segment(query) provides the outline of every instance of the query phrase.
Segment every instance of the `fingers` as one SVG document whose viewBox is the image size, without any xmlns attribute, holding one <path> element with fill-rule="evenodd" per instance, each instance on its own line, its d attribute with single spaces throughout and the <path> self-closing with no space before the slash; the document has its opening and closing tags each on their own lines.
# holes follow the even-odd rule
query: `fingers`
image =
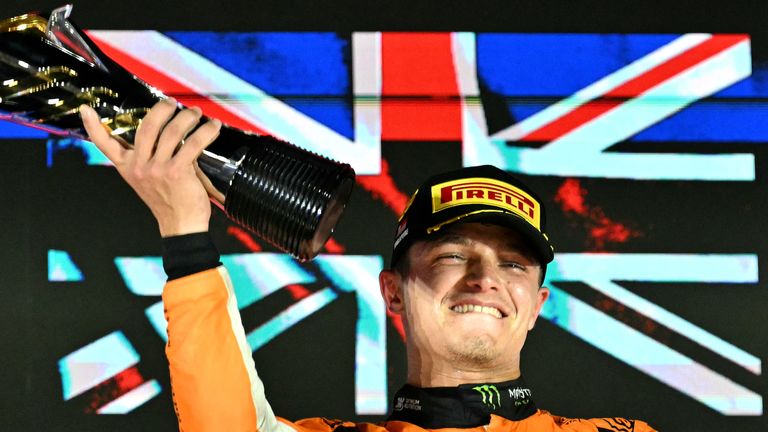
<svg viewBox="0 0 768 432">
<path fill-rule="evenodd" d="M 196 131 L 186 138 L 184 144 L 174 158 L 175 162 L 180 165 L 185 165 L 190 164 L 195 161 L 202 151 L 218 137 L 221 127 L 221 123 L 218 119 L 213 119 L 200 126 Z"/>
<path fill-rule="evenodd" d="M 121 162 L 124 149 L 117 141 L 112 138 L 102 125 L 96 111 L 92 108 L 83 104 L 80 108 L 80 114 L 85 129 L 88 134 L 90 139 L 99 149 L 102 153 L 116 165 Z"/>
<path fill-rule="evenodd" d="M 158 140 L 157 146 L 152 160 L 163 162 L 171 158 L 171 157 L 181 142 L 187 135 L 198 123 L 202 115 L 202 110 L 196 108 L 182 110 L 165 126 Z"/>
<path fill-rule="evenodd" d="M 185 138 L 197 125 L 202 115 L 200 108 L 184 109 L 174 116 L 177 107 L 175 99 L 167 99 L 157 103 L 143 119 L 136 133 L 135 140 L 130 160 L 141 165 L 151 159 L 156 162 L 166 162 L 172 159 L 177 166 L 192 164 L 204 149 L 218 136 L 222 123 L 216 119 L 206 122 L 185 139 Z M 116 165 L 123 160 L 126 150 L 115 140 L 108 133 L 101 124 L 97 113 L 91 108 L 84 105 L 81 109 L 81 115 L 86 130 L 97 147 Z M 184 138 L 184 144 L 174 157 L 174 153 Z"/>
<path fill-rule="evenodd" d="M 156 103 L 146 116 L 143 119 L 136 133 L 134 145 L 135 156 L 138 161 L 147 161 L 153 154 L 157 139 L 166 123 L 169 121 L 176 111 L 176 101 L 172 98 L 168 98 Z"/>
</svg>

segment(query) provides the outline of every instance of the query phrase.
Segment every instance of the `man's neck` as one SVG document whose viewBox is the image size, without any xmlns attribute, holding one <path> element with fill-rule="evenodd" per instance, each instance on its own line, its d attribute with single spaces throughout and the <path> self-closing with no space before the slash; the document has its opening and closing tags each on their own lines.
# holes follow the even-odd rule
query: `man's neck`
<svg viewBox="0 0 768 432">
<path fill-rule="evenodd" d="M 462 384 L 473 383 L 489 383 L 515 380 L 521 376 L 519 365 L 519 359 L 498 364 L 490 364 L 476 365 L 459 362 L 441 361 L 437 359 L 429 364 L 409 356 L 407 383 L 414 386 L 423 388 L 436 387 L 454 387 Z"/>
</svg>

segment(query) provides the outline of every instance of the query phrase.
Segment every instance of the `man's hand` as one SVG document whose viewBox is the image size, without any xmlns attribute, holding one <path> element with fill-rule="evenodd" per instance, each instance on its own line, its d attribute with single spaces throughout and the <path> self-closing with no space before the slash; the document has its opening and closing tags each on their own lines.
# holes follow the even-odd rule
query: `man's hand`
<svg viewBox="0 0 768 432">
<path fill-rule="evenodd" d="M 81 106 L 80 112 L 86 130 L 91 140 L 113 163 L 120 174 L 148 206 L 157 220 L 162 237 L 207 231 L 211 212 L 209 198 L 197 174 L 196 159 L 202 152 L 218 135 L 222 123 L 217 120 L 208 121 L 191 134 L 186 136 L 198 123 L 202 112 L 197 108 L 181 110 L 175 117 L 176 103 L 174 99 L 167 99 L 156 104 L 144 118 L 136 133 L 134 147 L 128 150 L 109 135 L 101 124 L 97 113 L 89 106 Z"/>
</svg>

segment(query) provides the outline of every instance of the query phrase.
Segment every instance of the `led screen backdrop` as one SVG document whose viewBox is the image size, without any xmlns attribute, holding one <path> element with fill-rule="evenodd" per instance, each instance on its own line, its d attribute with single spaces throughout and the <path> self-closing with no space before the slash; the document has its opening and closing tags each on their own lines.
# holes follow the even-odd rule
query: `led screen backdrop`
<svg viewBox="0 0 768 432">
<path fill-rule="evenodd" d="M 768 393 L 761 365 L 768 352 L 762 311 L 768 302 L 765 279 L 766 169 L 768 66 L 764 35 L 752 32 L 576 33 L 524 33 L 473 31 L 223 31 L 220 23 L 180 32 L 171 22 L 154 30 L 89 30 L 91 36 L 106 53 L 155 87 L 236 127 L 273 135 L 353 165 L 360 176 L 347 212 L 320 258 L 302 265 L 215 213 L 211 231 L 231 273 L 248 340 L 275 413 L 291 419 L 314 416 L 375 421 L 383 419 L 405 374 L 402 324 L 387 313 L 379 296 L 377 274 L 386 265 L 397 216 L 421 178 L 464 165 L 493 164 L 523 177 L 546 200 L 556 257 L 546 276 L 553 293 L 525 348 L 522 367 L 539 407 L 570 417 L 619 416 L 644 419 L 661 430 L 765 430 L 764 404 Z M 13 430 L 172 430 L 176 427 L 164 354 L 165 326 L 160 295 L 165 277 L 159 255 L 160 247 L 152 217 L 94 146 L 0 121 L 0 148 L 4 201 L 2 328 L 6 376 L 2 384 L 2 417 Z"/>
</svg>

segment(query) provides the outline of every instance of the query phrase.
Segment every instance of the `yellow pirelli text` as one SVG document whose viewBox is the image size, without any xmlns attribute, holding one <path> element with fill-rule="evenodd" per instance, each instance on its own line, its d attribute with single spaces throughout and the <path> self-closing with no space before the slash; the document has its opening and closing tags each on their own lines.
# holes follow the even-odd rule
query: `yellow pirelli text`
<svg viewBox="0 0 768 432">
<path fill-rule="evenodd" d="M 449 208 L 465 205 L 474 205 L 481 204 L 496 207 L 513 213 L 523 218 L 540 230 L 540 204 L 531 196 L 513 185 L 493 179 L 485 178 L 467 178 L 443 183 L 432 186 L 431 191 L 433 213 Z"/>
</svg>

